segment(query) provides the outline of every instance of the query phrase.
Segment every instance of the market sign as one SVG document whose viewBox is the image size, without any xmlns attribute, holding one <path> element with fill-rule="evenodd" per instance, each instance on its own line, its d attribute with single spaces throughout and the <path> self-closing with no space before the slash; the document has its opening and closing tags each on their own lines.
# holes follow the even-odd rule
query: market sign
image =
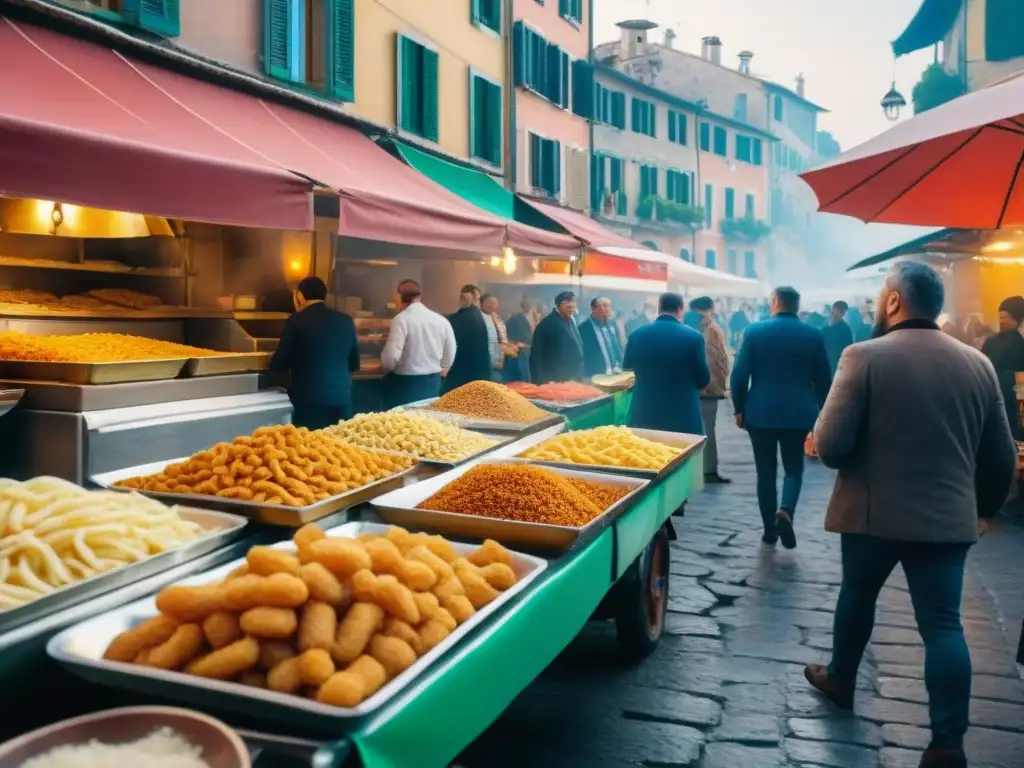
<svg viewBox="0 0 1024 768">
<path fill-rule="evenodd" d="M 583 274 L 587 276 L 600 276 L 659 281 L 668 281 L 668 265 L 660 262 L 646 261 L 610 255 L 594 252 L 588 252 L 585 257 L 583 267 Z"/>
<path fill-rule="evenodd" d="M 568 276 L 571 275 L 571 267 L 570 263 L 565 261 L 541 260 L 536 271 L 543 274 L 564 275 Z"/>
</svg>

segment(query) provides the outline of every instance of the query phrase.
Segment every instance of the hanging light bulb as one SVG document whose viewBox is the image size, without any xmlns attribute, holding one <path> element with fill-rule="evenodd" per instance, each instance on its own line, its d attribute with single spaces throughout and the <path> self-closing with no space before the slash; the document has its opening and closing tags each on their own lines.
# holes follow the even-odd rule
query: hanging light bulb
<svg viewBox="0 0 1024 768">
<path fill-rule="evenodd" d="M 512 275 L 516 270 L 517 262 L 517 258 L 512 248 L 507 246 L 503 248 L 503 270 L 506 275 Z"/>
<path fill-rule="evenodd" d="M 886 118 L 891 122 L 896 122 L 899 118 L 901 109 L 908 104 L 902 94 L 896 88 L 895 81 L 893 81 L 891 88 L 881 101 L 881 105 Z"/>
<path fill-rule="evenodd" d="M 491 267 L 496 269 L 501 267 L 502 263 L 502 257 L 498 256 L 492 256 L 489 263 Z"/>
</svg>

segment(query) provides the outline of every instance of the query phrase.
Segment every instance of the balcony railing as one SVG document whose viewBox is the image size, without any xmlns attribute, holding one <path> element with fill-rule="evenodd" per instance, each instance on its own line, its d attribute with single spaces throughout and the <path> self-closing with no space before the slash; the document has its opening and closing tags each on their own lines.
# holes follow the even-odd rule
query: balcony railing
<svg viewBox="0 0 1024 768">
<path fill-rule="evenodd" d="M 769 236 L 771 232 L 771 226 L 765 221 L 756 219 L 750 216 L 738 219 L 726 219 L 721 221 L 720 230 L 726 241 L 736 241 L 754 244 Z"/>
</svg>

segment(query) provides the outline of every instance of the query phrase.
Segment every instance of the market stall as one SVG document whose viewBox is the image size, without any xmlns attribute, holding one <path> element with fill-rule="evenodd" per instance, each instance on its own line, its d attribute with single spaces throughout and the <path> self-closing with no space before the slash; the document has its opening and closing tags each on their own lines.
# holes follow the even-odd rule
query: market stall
<svg viewBox="0 0 1024 768">
<path fill-rule="evenodd" d="M 307 438 L 291 427 L 266 428 L 232 446 L 201 453 L 175 467 L 138 467 L 149 475 L 119 485 L 169 502 L 179 495 L 198 507 L 230 509 L 230 513 L 258 519 L 258 511 L 234 495 L 210 496 L 200 480 L 186 496 L 180 488 L 163 489 L 168 477 L 197 480 L 195 462 L 215 460 L 219 450 L 248 462 L 253 451 L 315 439 L 325 462 L 351 460 L 360 451 L 375 455 L 382 472 L 397 480 L 348 510 L 323 508 L 325 517 L 294 532 L 306 520 L 302 497 L 288 528 L 252 524 L 237 542 L 68 606 L 62 613 L 46 613 L 0 636 L 4 683 L 26 691 L 23 712 L 3 722 L 5 738 L 46 721 L 117 704 L 160 698 L 213 713 L 235 727 L 255 748 L 299 750 L 318 765 L 444 766 L 489 725 L 595 615 L 615 618 L 623 644 L 635 655 L 649 654 L 660 636 L 667 597 L 669 519 L 693 489 L 704 437 L 610 429 L 568 433 L 561 418 L 541 429 L 458 436 L 453 416 L 480 420 L 492 416 L 550 418 L 510 391 L 499 400 L 463 396 L 431 408 L 404 410 L 342 423 L 335 431 Z M 407 637 L 416 655 L 401 663 L 383 647 L 402 644 L 381 640 L 343 672 L 327 677 L 312 701 L 290 686 L 285 668 L 261 678 L 270 690 L 219 679 L 221 658 L 248 668 L 246 640 L 211 640 L 214 650 L 179 672 L 189 659 L 138 666 L 134 647 L 156 649 L 141 633 L 120 635 L 161 610 L 165 616 L 202 623 L 202 633 L 213 632 L 213 619 L 193 602 L 218 578 L 237 578 L 239 596 L 249 593 L 246 579 L 296 580 L 287 561 L 296 554 L 306 563 L 322 563 L 366 600 L 420 628 L 420 641 Z M 572 524 L 543 521 L 516 488 L 538 481 L 554 488 L 589 488 L 586 518 Z M 443 633 L 441 614 L 421 625 L 402 611 L 437 610 L 437 598 L 418 597 L 411 604 L 378 592 L 402 584 L 437 585 L 445 572 L 463 581 L 464 600 L 430 588 L 455 620 Z M 504 476 L 510 494 L 496 507 L 471 501 L 474 485 Z M 387 567 L 384 553 L 400 551 L 421 566 Z M 320 659 L 356 659 L 361 650 L 340 651 L 335 644 Z M 351 641 L 352 611 L 349 607 L 336 636 Z M 267 638 L 254 622 L 259 609 L 241 616 L 250 633 Z M 443 536 L 422 537 L 386 527 L 404 522 L 406 528 Z M 363 576 L 340 563 L 366 557 Z M 360 687 L 375 679 L 378 657 L 388 669 L 371 688 Z M 508 519 L 507 505 L 517 507 L 527 518 Z M 228 576 L 241 564 L 250 574 Z"/>
</svg>

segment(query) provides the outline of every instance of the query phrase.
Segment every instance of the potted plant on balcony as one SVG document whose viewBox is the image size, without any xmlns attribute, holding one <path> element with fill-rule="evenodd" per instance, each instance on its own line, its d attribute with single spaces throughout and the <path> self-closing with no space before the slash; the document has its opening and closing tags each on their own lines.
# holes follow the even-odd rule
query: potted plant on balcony
<svg viewBox="0 0 1024 768">
<path fill-rule="evenodd" d="M 703 208 L 663 199 L 659 199 L 656 212 L 659 220 L 681 224 L 692 231 L 698 229 L 703 223 L 705 216 Z"/>
<path fill-rule="evenodd" d="M 720 228 L 723 236 L 728 240 L 756 243 L 769 235 L 771 230 L 767 222 L 750 217 L 745 217 L 738 219 L 728 219 L 721 222 Z"/>
</svg>

